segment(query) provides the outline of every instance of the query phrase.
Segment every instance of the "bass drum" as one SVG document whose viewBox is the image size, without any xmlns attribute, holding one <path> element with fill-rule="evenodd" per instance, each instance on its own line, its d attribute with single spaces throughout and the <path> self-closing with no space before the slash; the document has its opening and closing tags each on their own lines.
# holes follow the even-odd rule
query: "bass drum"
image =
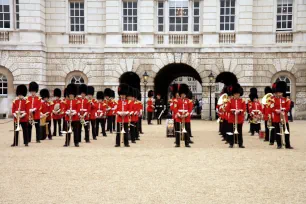
<svg viewBox="0 0 306 204">
<path fill-rule="evenodd" d="M 166 136 L 169 137 L 174 137 L 175 135 L 175 127 L 174 120 L 172 119 L 167 119 L 166 122 Z"/>
</svg>

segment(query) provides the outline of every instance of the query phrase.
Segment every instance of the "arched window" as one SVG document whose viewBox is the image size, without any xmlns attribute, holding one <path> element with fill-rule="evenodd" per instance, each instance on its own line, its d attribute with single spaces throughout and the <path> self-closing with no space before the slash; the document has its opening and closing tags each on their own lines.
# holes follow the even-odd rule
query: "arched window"
<svg viewBox="0 0 306 204">
<path fill-rule="evenodd" d="M 276 81 L 276 82 L 281 81 L 283 81 L 287 83 L 287 88 L 286 93 L 289 94 L 291 93 L 291 81 L 288 77 L 284 76 L 280 76 Z"/>
<path fill-rule="evenodd" d="M 84 80 L 82 76 L 73 76 L 71 80 L 71 83 L 74 84 L 80 85 L 78 84 L 84 84 L 85 81 Z"/>
<path fill-rule="evenodd" d="M 7 96 L 8 90 L 8 88 L 7 77 L 1 74 L 0 75 L 0 96 Z"/>
</svg>

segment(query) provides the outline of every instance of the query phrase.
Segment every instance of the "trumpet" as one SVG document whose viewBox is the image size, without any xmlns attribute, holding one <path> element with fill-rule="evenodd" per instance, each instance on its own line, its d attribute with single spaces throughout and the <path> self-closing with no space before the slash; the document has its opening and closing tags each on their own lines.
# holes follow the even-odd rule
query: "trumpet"
<svg viewBox="0 0 306 204">
<path fill-rule="evenodd" d="M 21 104 L 21 99 L 19 102 L 19 106 L 18 110 L 16 114 L 16 118 L 17 122 L 15 131 L 18 132 L 21 130 L 20 120 L 21 116 L 21 110 L 20 112 Z"/>
<path fill-rule="evenodd" d="M 44 114 L 44 115 L 40 120 L 40 126 L 45 127 L 46 127 L 46 135 L 50 136 L 49 135 L 49 131 L 48 124 L 50 123 L 46 122 L 49 112 L 48 114 L 48 112 Z"/>
</svg>

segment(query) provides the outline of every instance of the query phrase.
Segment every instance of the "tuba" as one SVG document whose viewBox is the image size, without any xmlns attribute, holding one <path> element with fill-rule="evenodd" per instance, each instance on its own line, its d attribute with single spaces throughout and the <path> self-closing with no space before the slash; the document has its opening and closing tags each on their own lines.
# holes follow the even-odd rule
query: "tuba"
<svg viewBox="0 0 306 204">
<path fill-rule="evenodd" d="M 228 94 L 225 93 L 221 95 L 218 100 L 217 104 L 219 105 L 223 105 L 228 102 Z"/>
<path fill-rule="evenodd" d="M 272 96 L 274 95 L 271 93 L 269 93 L 265 95 L 262 99 L 262 104 L 265 105 L 269 104 Z"/>
</svg>

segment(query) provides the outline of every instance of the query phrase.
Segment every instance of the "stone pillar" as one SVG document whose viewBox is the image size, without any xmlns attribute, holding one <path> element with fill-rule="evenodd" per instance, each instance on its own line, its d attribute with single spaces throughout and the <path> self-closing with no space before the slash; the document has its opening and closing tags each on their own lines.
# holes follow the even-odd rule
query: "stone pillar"
<svg viewBox="0 0 306 204">
<path fill-rule="evenodd" d="M 210 87 L 208 83 L 203 83 L 202 86 L 202 107 L 201 118 L 205 120 L 209 120 L 210 100 L 209 101 L 210 97 L 209 87 Z M 214 120 L 216 119 L 215 114 L 215 85 L 214 83 L 211 87 L 211 110 L 212 120 Z"/>
</svg>

